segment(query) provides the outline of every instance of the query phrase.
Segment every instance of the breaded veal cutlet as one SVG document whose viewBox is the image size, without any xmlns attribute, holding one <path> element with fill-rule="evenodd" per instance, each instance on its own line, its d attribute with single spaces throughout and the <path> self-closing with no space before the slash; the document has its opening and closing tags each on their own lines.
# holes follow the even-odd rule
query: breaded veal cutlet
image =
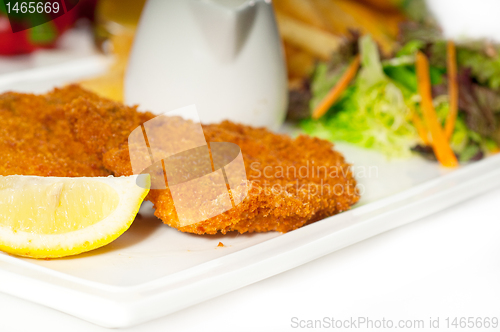
<svg viewBox="0 0 500 332">
<path fill-rule="evenodd" d="M 114 174 L 103 166 L 102 155 L 105 150 L 122 142 L 132 130 L 144 122 L 154 117 L 151 113 L 138 113 L 134 107 L 124 107 L 111 101 L 102 98 L 75 85 L 71 85 L 61 89 L 56 89 L 44 95 L 38 95 L 9 92 L 0 95 L 0 175 L 28 175 L 74 177 L 89 176 L 106 176 Z M 107 113 L 94 111 L 93 106 Z M 73 103 L 78 106 L 72 108 Z"/>
<path fill-rule="evenodd" d="M 180 226 L 170 189 L 152 189 L 146 199 L 154 203 L 155 215 L 167 224 L 181 231 L 199 234 L 212 234 L 236 231 L 240 233 L 274 231 L 287 232 L 348 209 L 359 200 L 354 177 L 343 156 L 327 141 L 302 135 L 294 139 L 286 135 L 274 134 L 265 129 L 251 127 L 225 121 L 219 124 L 202 125 L 203 131 L 207 142 L 229 142 L 237 144 L 242 150 L 247 178 L 238 188 L 232 190 L 233 196 L 239 194 L 239 187 L 248 189 L 248 193 L 241 203 L 228 211 L 203 221 L 185 226 Z M 97 96 L 73 85 L 39 96 L 10 93 L 0 96 L 0 120 L 8 125 L 2 126 L 0 152 L 7 157 L 0 167 L 0 175 L 19 174 L 49 176 L 79 176 L 132 175 L 127 138 L 134 128 L 155 117 L 150 113 L 137 111 L 136 107 L 129 107 Z M 217 204 L 217 200 L 200 202 L 193 194 L 193 206 L 209 207 Z M 159 136 L 151 139 L 163 139 Z"/>
</svg>

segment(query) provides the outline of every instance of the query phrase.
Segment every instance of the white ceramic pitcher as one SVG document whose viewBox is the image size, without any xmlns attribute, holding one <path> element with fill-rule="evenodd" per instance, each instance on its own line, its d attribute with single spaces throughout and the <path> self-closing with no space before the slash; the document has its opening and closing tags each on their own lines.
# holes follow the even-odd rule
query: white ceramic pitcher
<svg viewBox="0 0 500 332">
<path fill-rule="evenodd" d="M 227 119 L 246 124 L 277 129 L 284 119 L 287 103 L 287 86 L 286 71 L 281 44 L 271 2 L 267 0 L 148 0 L 141 17 L 130 58 L 125 81 L 125 101 L 129 104 L 139 104 L 141 109 L 159 114 L 192 104 L 196 104 L 202 123 L 212 123 Z"/>
</svg>

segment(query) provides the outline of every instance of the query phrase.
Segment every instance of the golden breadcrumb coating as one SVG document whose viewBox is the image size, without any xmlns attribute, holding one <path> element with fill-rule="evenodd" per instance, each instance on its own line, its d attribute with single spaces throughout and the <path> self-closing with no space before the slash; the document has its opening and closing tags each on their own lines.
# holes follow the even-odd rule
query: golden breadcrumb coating
<svg viewBox="0 0 500 332">
<path fill-rule="evenodd" d="M 184 232 L 200 234 L 226 233 L 230 231 L 246 232 L 289 231 L 348 209 L 360 199 L 355 188 L 356 182 L 350 169 L 343 156 L 334 150 L 332 143 L 303 135 L 293 139 L 286 135 L 279 135 L 262 128 L 254 128 L 225 121 L 219 124 L 203 125 L 203 131 L 207 142 L 229 142 L 237 144 L 241 149 L 244 160 L 247 180 L 231 189 L 232 198 L 246 196 L 241 203 L 228 211 L 198 223 L 180 227 L 170 189 L 152 189 L 147 198 L 155 205 L 155 214 L 167 224 Z M 131 175 L 132 171 L 127 140 L 130 133 L 141 124 L 155 117 L 152 113 L 140 112 L 136 109 L 98 96 L 75 85 L 71 85 L 43 95 L 8 93 L 0 94 L 0 119 L 3 125 L 0 130 L 0 175 L 14 174 L 48 176 L 84 176 Z M 173 127 L 165 133 L 147 139 L 165 141 L 165 137 L 173 137 L 185 121 L 179 118 L 172 118 Z M 193 194 L 190 198 L 194 208 L 210 209 L 217 206 L 219 200 L 206 201 Z"/>
<path fill-rule="evenodd" d="M 215 234 L 219 232 L 224 234 L 230 231 L 247 232 L 260 232 L 271 231 L 288 232 L 311 222 L 316 221 L 346 210 L 360 199 L 355 188 L 356 184 L 351 171 L 343 156 L 332 149 L 333 145 L 327 141 L 302 135 L 294 139 L 286 135 L 274 134 L 263 128 L 254 128 L 225 121 L 220 124 L 202 126 L 207 142 L 231 142 L 237 144 L 242 150 L 248 181 L 245 185 L 249 188 L 247 197 L 234 208 L 208 220 L 182 227 L 179 224 L 170 189 L 151 189 L 147 199 L 154 203 L 155 215 L 167 224 L 184 232 L 200 234 Z M 110 151 L 104 155 L 105 166 L 117 175 L 132 175 L 128 147 L 124 145 Z M 195 195 L 192 196 L 193 205 L 200 205 Z M 240 194 L 237 189 L 232 191 L 233 195 Z"/>
<path fill-rule="evenodd" d="M 1 158 L 0 175 L 26 175 L 76 177 L 83 176 L 111 176 L 112 172 L 104 168 L 102 161 L 102 153 L 105 149 L 121 142 L 127 138 L 130 131 L 154 115 L 147 113 L 140 113 L 135 110 L 102 98 L 75 85 L 71 85 L 60 89 L 56 89 L 44 95 L 38 95 L 9 92 L 0 95 L 0 152 Z M 97 111 L 91 108 L 97 106 Z"/>
<path fill-rule="evenodd" d="M 34 95 L 9 92 L 0 95 L 0 153 L 1 157 L 0 170 L 0 175 L 13 175 L 66 176 L 105 176 L 112 173 L 103 167 L 102 160 L 93 154 L 86 152 L 85 146 L 74 138 L 70 124 L 65 116 L 64 107 L 71 99 L 86 93 L 82 90 L 73 95 L 74 89 L 64 89 L 64 92 L 58 90 L 45 95 Z"/>
</svg>

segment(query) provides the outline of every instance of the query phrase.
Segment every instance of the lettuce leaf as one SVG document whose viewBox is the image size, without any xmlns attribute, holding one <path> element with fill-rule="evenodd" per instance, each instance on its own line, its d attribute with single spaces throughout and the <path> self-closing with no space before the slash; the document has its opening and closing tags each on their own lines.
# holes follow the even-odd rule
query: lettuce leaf
<svg viewBox="0 0 500 332">
<path fill-rule="evenodd" d="M 493 90 L 500 91 L 500 56 L 498 55 L 499 49 L 483 41 L 478 42 L 460 43 L 456 45 L 457 66 L 461 69 L 470 69 L 470 78 L 472 78 L 480 84 Z M 446 68 L 446 43 L 443 39 L 432 44 L 428 49 L 429 60 L 432 65 L 439 67 Z"/>
<path fill-rule="evenodd" d="M 459 48 L 457 51 L 457 61 L 460 67 L 470 68 L 472 76 L 480 83 L 494 90 L 500 89 L 500 56 L 490 57 L 483 53 L 465 48 Z"/>
<path fill-rule="evenodd" d="M 326 115 L 319 120 L 308 119 L 301 123 L 303 129 L 309 134 L 335 141 L 346 141 L 367 148 L 378 150 L 391 157 L 406 157 L 411 155 L 411 148 L 418 140 L 418 135 L 409 120 L 410 113 L 403 93 L 389 77 L 384 73 L 376 44 L 370 36 L 365 36 L 360 39 L 361 69 L 353 84 L 344 93 L 340 100 L 332 106 Z M 312 89 L 314 97 L 311 103 L 312 107 L 325 96 L 338 79 L 339 75 L 332 77 L 327 75 L 327 68 L 319 66 L 313 80 Z"/>
<path fill-rule="evenodd" d="M 309 134 L 333 141 L 345 141 L 365 148 L 378 150 L 390 157 L 407 157 L 412 154 L 412 150 L 432 158 L 433 153 L 431 148 L 422 146 L 420 139 L 411 121 L 410 108 L 419 113 L 417 83 L 413 56 L 404 52 L 400 58 L 395 58 L 381 62 L 376 44 L 368 35 L 359 40 L 362 66 L 357 76 L 341 97 L 320 120 L 307 119 L 301 122 L 302 129 Z M 470 111 L 461 111 L 456 121 L 455 129 L 450 141 L 450 145 L 461 161 L 478 160 L 497 146 L 494 140 L 477 132 L 470 124 Z M 321 101 L 338 80 L 347 66 L 347 62 L 338 63 L 334 70 L 324 63 L 317 66 L 311 85 L 313 96 L 310 105 L 311 109 Z M 436 91 L 443 90 L 445 94 L 438 94 L 434 101 L 436 112 L 443 127 L 449 111 L 446 82 L 443 78 L 445 71 L 437 66 L 430 66 L 431 82 Z M 482 106 L 488 105 L 494 111 L 500 108 L 500 100 L 481 91 L 482 95 L 477 97 Z"/>
</svg>

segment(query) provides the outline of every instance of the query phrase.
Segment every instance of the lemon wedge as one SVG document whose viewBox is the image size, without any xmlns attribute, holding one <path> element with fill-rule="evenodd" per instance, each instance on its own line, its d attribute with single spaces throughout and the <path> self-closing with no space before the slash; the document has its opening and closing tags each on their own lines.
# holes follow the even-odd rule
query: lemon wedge
<svg viewBox="0 0 500 332">
<path fill-rule="evenodd" d="M 26 176 L 0 176 L 0 250 L 17 255 L 35 258 L 54 258 L 77 254 L 98 248 L 112 242 L 130 227 L 150 187 L 149 175 L 137 175 L 126 177 L 97 177 L 69 178 Z"/>
</svg>

